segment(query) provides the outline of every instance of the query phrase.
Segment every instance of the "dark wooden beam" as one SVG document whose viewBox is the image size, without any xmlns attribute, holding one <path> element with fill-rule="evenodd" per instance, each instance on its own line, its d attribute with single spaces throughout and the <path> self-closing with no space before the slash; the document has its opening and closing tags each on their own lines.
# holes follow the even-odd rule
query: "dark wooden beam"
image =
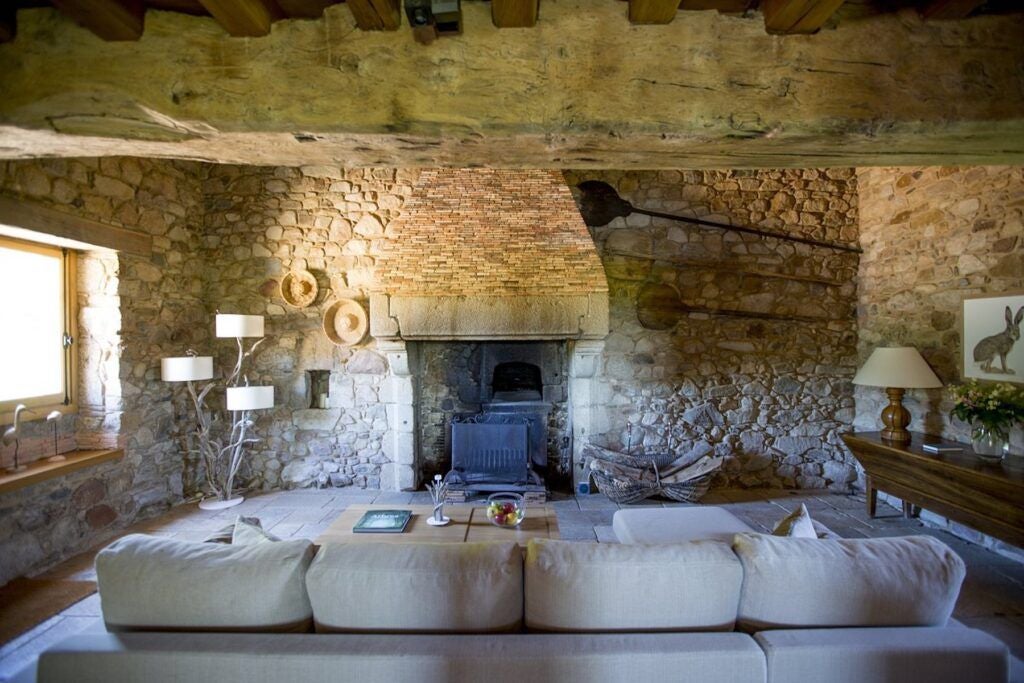
<svg viewBox="0 0 1024 683">
<path fill-rule="evenodd" d="M 924 18 L 930 20 L 957 20 L 966 18 L 975 10 L 979 7 L 984 4 L 985 0 L 933 0 L 920 11 Z"/>
<path fill-rule="evenodd" d="M 762 0 L 761 9 L 764 15 L 765 26 L 768 33 L 789 34 L 809 34 L 818 31 L 839 8 L 845 0 Z"/>
<path fill-rule="evenodd" d="M 55 6 L 79 24 L 88 29 L 101 38 L 108 41 L 137 41 L 143 33 L 145 7 L 142 0 L 52 0 Z"/>
<path fill-rule="evenodd" d="M 531 27 L 535 25 L 538 17 L 539 5 L 539 0 L 492 0 L 491 7 L 492 22 L 498 28 Z"/>
<path fill-rule="evenodd" d="M 363 30 L 397 30 L 401 24 L 401 9 L 399 0 L 348 0 L 348 5 L 356 21 L 357 27 Z"/>
<path fill-rule="evenodd" d="M 629 0 L 629 21 L 634 24 L 668 24 L 673 20 L 679 7 L 679 0 Z"/>
<path fill-rule="evenodd" d="M 278 5 L 283 13 L 288 17 L 293 18 L 302 18 L 315 19 L 321 17 L 325 8 L 333 4 L 337 4 L 339 0 L 276 0 Z"/>
<path fill-rule="evenodd" d="M 744 12 L 752 6 L 754 0 L 681 0 L 679 7 L 680 10 L 715 10 L 725 13 L 740 13 Z"/>
<path fill-rule="evenodd" d="M 101 247 L 148 257 L 152 254 L 152 239 L 150 235 L 92 220 L 9 196 L 0 195 L 0 224 L 25 229 Z"/>
<path fill-rule="evenodd" d="M 230 35 L 238 37 L 256 37 L 266 35 L 270 32 L 271 25 L 275 20 L 283 18 L 283 14 L 273 0 L 200 0 L 201 4 Z"/>
<path fill-rule="evenodd" d="M 16 31 L 16 9 L 13 7 L 4 7 L 0 9 L 0 43 L 10 42 L 15 39 Z"/>
</svg>

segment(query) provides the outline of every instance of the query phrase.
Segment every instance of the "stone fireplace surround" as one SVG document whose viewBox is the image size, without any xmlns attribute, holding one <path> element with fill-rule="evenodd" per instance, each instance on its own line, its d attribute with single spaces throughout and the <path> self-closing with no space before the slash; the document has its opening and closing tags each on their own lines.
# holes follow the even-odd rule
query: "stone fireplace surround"
<svg viewBox="0 0 1024 683">
<path fill-rule="evenodd" d="M 462 396 L 461 407 L 477 408 L 491 397 L 490 379 L 495 364 L 504 360 L 522 360 L 540 365 L 548 400 L 561 407 L 553 412 L 554 435 L 549 441 L 548 460 L 559 461 L 559 438 L 570 437 L 573 465 L 563 464 L 560 474 L 566 481 L 579 479 L 578 450 L 590 432 L 597 408 L 591 398 L 604 338 L 608 335 L 608 285 L 597 249 L 561 174 L 544 171 L 516 171 L 469 169 L 435 169 L 422 172 L 400 217 L 389 228 L 393 238 L 379 260 L 379 289 L 370 295 L 370 333 L 387 359 L 388 373 L 381 394 L 387 410 L 389 429 L 384 450 L 391 461 L 381 471 L 381 488 L 408 490 L 420 486 L 421 474 L 439 472 L 448 453 L 439 452 L 437 438 L 422 444 L 423 425 L 421 399 L 438 387 L 424 387 L 425 353 L 432 353 L 436 343 L 481 344 L 473 349 L 483 357 L 475 381 L 459 377 L 456 384 L 471 385 L 478 396 Z"/>
</svg>

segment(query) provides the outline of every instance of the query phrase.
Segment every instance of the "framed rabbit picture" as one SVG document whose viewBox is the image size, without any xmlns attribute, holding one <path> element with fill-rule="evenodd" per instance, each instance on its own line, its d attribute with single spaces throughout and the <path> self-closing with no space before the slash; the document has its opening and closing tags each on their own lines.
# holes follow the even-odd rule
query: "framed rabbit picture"
<svg viewBox="0 0 1024 683">
<path fill-rule="evenodd" d="M 1024 320 L 1024 292 L 1004 295 L 969 298 L 963 301 L 963 332 L 962 375 L 964 379 L 972 378 L 976 379 L 1024 384 L 1024 343 L 1021 339 L 1021 331 Z"/>
</svg>

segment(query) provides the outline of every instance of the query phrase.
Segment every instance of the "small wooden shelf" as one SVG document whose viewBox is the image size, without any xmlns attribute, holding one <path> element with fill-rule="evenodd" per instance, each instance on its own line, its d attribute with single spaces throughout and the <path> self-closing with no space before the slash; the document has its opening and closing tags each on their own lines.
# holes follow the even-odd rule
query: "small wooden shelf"
<svg viewBox="0 0 1024 683">
<path fill-rule="evenodd" d="M 64 453 L 66 460 L 58 462 L 51 462 L 45 459 L 40 460 L 30 463 L 25 470 L 18 472 L 10 472 L 6 470 L 0 470 L 0 494 L 6 493 L 50 479 L 56 478 L 87 467 L 122 458 L 124 454 L 123 449 L 108 449 L 104 450 L 80 450 Z"/>
</svg>

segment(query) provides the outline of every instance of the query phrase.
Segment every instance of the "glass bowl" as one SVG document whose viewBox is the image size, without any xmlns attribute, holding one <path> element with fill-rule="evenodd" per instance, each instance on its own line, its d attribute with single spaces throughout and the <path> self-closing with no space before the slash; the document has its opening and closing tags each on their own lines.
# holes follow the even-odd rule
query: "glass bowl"
<svg viewBox="0 0 1024 683">
<path fill-rule="evenodd" d="M 525 501 L 522 495 L 515 493 L 495 493 L 488 497 L 486 510 L 487 518 L 493 525 L 503 528 L 514 528 L 519 526 L 525 517 L 526 511 Z"/>
</svg>

